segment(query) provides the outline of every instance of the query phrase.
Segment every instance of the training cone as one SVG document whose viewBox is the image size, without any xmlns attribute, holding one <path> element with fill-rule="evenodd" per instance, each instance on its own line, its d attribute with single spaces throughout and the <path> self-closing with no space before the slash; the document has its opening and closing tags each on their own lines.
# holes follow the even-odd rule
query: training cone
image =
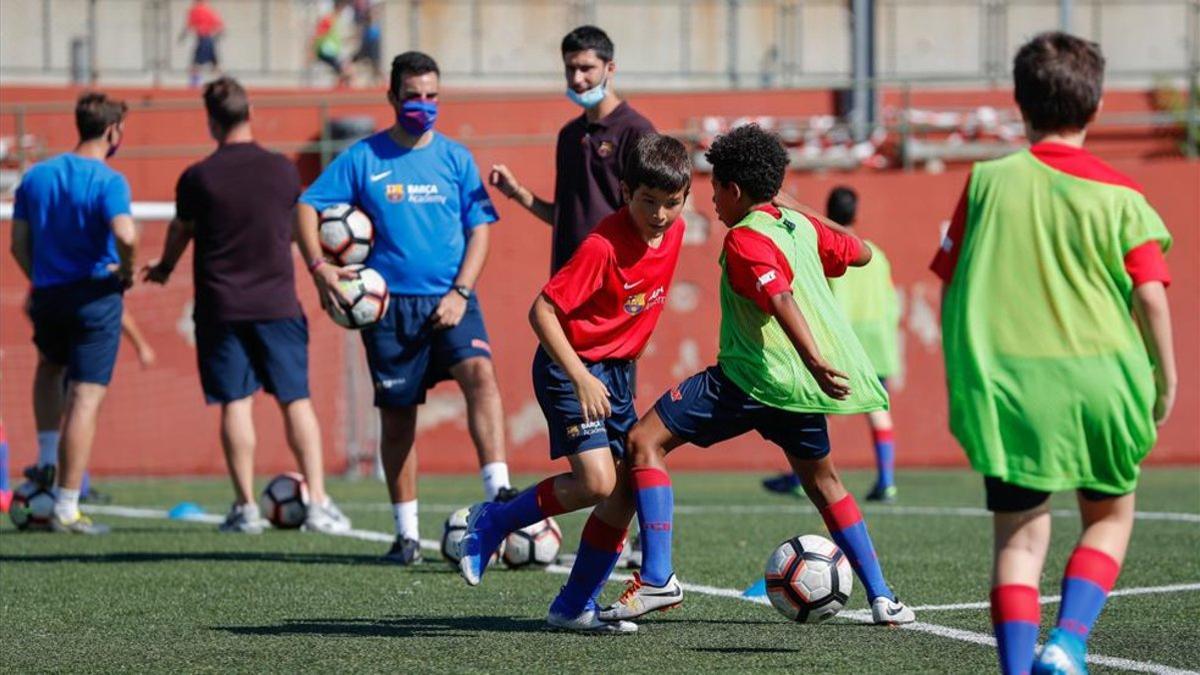
<svg viewBox="0 0 1200 675">
<path fill-rule="evenodd" d="M 743 592 L 742 596 L 747 598 L 764 597 L 767 595 L 765 579 L 760 578 Z"/>
<path fill-rule="evenodd" d="M 199 517 L 205 515 L 204 509 L 194 502 L 182 502 L 172 507 L 168 512 L 168 518 L 175 520 L 183 520 L 194 519 Z"/>
</svg>

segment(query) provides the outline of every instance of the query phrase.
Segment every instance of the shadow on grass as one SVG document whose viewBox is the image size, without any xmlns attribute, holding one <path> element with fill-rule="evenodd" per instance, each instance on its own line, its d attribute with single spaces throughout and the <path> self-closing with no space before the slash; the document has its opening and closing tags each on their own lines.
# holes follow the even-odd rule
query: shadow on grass
<svg viewBox="0 0 1200 675">
<path fill-rule="evenodd" d="M 699 648 L 692 648 L 691 651 L 706 653 L 714 653 L 740 655 L 763 654 L 788 654 L 799 653 L 801 649 L 793 649 L 769 647 L 703 647 Z"/>
<path fill-rule="evenodd" d="M 355 637 L 462 637 L 461 632 L 524 633 L 540 633 L 546 630 L 543 620 L 486 616 L 464 617 L 415 617 L 320 619 L 291 619 L 279 624 L 259 626 L 215 626 L 211 629 L 239 635 L 264 636 L 286 636 L 309 635 Z"/>
<path fill-rule="evenodd" d="M 24 564 L 35 563 L 88 563 L 107 564 L 197 562 L 275 562 L 301 564 L 367 565 L 388 565 L 374 556 L 356 555 L 253 552 L 123 552 L 119 553 L 78 553 L 23 555 L 0 555 L 0 564 L 11 562 Z"/>
</svg>

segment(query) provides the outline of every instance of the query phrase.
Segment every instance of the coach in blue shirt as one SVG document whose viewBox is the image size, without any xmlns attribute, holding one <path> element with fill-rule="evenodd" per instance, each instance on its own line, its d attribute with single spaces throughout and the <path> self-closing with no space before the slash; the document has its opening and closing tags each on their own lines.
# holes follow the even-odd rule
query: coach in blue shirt
<svg viewBox="0 0 1200 675">
<path fill-rule="evenodd" d="M 465 147 L 433 130 L 438 113 L 439 68 L 432 58 L 420 52 L 406 52 L 393 59 L 388 98 L 397 118 L 396 124 L 353 145 L 330 165 L 300 198 L 298 214 L 302 247 L 323 303 L 331 302 L 341 270 L 322 259 L 317 234 L 318 212 L 336 204 L 349 203 L 364 211 L 375 224 L 376 238 L 366 265 L 378 271 L 388 283 L 391 299 L 387 315 L 362 333 L 381 419 L 381 456 L 393 507 L 397 539 L 384 559 L 405 565 L 420 560 L 416 494 L 416 464 L 413 452 L 417 409 L 429 387 L 452 376 L 459 383 L 467 402 L 468 422 L 481 464 L 486 498 L 491 499 L 508 484 L 502 406 L 492 362 L 490 345 L 474 287 L 488 254 L 490 224 L 498 219 L 471 154 Z"/>
<path fill-rule="evenodd" d="M 121 144 L 127 106 L 100 93 L 84 93 L 77 101 L 75 115 L 80 141 L 73 151 L 41 162 L 24 175 L 15 195 L 12 253 L 33 286 L 29 306 L 39 358 L 34 385 L 35 412 L 40 444 L 48 438 L 57 440 L 59 465 L 56 480 L 53 530 L 89 534 L 106 533 L 107 527 L 94 524 L 77 509 L 100 407 L 113 372 L 120 339 L 124 289 L 131 283 L 137 233 L 131 214 L 130 189 L 125 178 L 105 164 Z M 63 376 L 68 381 L 64 397 Z"/>
</svg>

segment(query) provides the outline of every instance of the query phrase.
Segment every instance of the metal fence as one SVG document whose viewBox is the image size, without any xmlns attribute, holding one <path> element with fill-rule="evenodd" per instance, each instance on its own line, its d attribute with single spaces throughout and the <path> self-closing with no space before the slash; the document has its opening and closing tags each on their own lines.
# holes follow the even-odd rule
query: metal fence
<svg viewBox="0 0 1200 675">
<path fill-rule="evenodd" d="M 642 88 L 782 87 L 812 85 L 850 75 L 851 13 L 846 0 L 378 0 L 384 55 L 416 47 L 437 56 L 447 78 L 462 86 L 509 86 L 559 81 L 558 42 L 571 27 L 588 21 L 605 27 L 614 38 L 622 86 Z M 1067 23 L 1072 31 L 1101 41 L 1109 57 L 1109 79 L 1148 82 L 1159 73 L 1195 72 L 1200 66 L 1200 0 L 876 0 L 875 46 L 879 76 L 907 80 L 969 79 L 994 80 L 1005 77 L 1014 48 L 1031 33 L 1060 26 L 1064 6 L 1069 8 Z M 0 3 L 0 78 L 66 81 L 73 66 L 105 82 L 165 83 L 183 79 L 190 61 L 191 39 L 179 40 L 190 0 L 5 0 Z M 246 80 L 284 85 L 324 84 L 330 75 L 310 57 L 310 40 L 317 22 L 332 3 L 318 0 L 212 0 L 228 26 L 219 48 L 224 68 Z M 346 55 L 354 50 L 353 35 L 348 36 Z M 351 20 L 338 21 L 349 35 Z"/>
</svg>

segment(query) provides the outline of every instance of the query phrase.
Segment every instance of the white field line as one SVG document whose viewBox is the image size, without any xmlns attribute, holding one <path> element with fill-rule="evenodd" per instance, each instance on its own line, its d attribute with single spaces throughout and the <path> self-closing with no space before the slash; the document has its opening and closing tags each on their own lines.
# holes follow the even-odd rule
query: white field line
<svg viewBox="0 0 1200 675">
<path fill-rule="evenodd" d="M 721 515 L 817 514 L 817 510 L 809 504 L 714 505 L 684 505 L 675 505 L 675 513 L 686 515 Z M 983 508 L 965 507 L 883 506 L 864 506 L 864 512 L 868 515 L 919 515 L 973 517 L 990 517 L 992 513 Z M 1200 513 L 1175 512 L 1135 511 L 1136 520 L 1200 523 Z M 339 502 L 338 506 L 345 510 L 362 511 L 391 511 L 391 504 L 377 502 Z M 452 512 L 467 505 L 433 504 L 421 504 L 422 508 L 438 512 Z M 1057 509 L 1050 511 L 1054 517 L 1077 518 L 1078 512 L 1070 509 Z"/>
<path fill-rule="evenodd" d="M 1160 675 L 1200 675 L 1195 671 L 1179 669 L 1155 663 L 1094 654 L 1088 654 L 1088 663 L 1135 672 L 1154 673 Z M 960 641 L 992 647 L 997 643 L 990 635 L 924 622 L 901 625 L 901 629 L 925 633 Z M 167 511 L 159 509 L 148 509 L 114 506 L 87 505 L 82 509 L 91 513 L 131 518 L 154 519 L 168 519 Z M 738 590 L 684 583 L 683 587 L 686 591 L 767 605 L 769 601 L 763 597 L 747 598 Z M 1135 595 L 1200 590 L 1200 583 L 1151 587 L 1144 587 L 1115 590 L 1110 595 Z M 390 543 L 394 538 L 392 534 L 363 530 L 352 530 L 338 535 L 368 541 Z M 919 611 L 931 611 L 955 609 L 980 609 L 988 607 L 988 603 L 964 603 L 956 605 L 914 607 Z M 869 623 L 873 621 L 868 610 L 842 612 L 838 617 L 861 623 Z M 184 519 L 191 522 L 218 523 L 224 519 L 219 516 L 206 514 Z M 422 539 L 420 543 L 425 550 L 440 551 L 440 542 Z M 568 574 L 571 568 L 559 565 L 550 565 L 545 571 L 557 574 Z M 1048 596 L 1042 599 L 1043 605 L 1059 601 L 1059 596 Z M 614 573 L 611 578 L 617 580 L 628 580 L 631 576 Z"/>
</svg>

